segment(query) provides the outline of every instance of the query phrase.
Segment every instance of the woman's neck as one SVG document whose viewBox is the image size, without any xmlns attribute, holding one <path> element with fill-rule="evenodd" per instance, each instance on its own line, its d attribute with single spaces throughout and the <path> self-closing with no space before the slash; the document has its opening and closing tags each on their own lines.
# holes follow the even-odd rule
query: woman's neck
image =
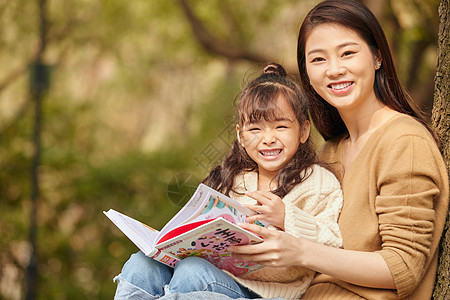
<svg viewBox="0 0 450 300">
<path fill-rule="evenodd" d="M 344 112 L 340 112 L 342 118 L 348 130 L 350 136 L 344 141 L 343 148 L 342 163 L 346 171 L 348 169 L 372 134 L 374 132 L 394 115 L 399 114 L 399 112 L 395 111 L 378 101 L 376 103 L 372 103 L 364 108 L 353 112 L 346 111 Z"/>
<path fill-rule="evenodd" d="M 349 133 L 349 139 L 352 143 L 356 143 L 360 140 L 363 139 L 363 140 L 369 136 L 377 129 L 394 115 L 398 113 L 380 102 L 376 101 L 368 104 L 364 108 L 353 111 L 347 111 L 339 112 L 346 126 Z"/>
</svg>

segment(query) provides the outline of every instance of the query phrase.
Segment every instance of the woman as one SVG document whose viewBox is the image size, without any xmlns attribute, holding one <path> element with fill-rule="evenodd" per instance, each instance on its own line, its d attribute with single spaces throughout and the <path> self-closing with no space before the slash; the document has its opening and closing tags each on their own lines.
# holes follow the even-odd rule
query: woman
<svg viewBox="0 0 450 300">
<path fill-rule="evenodd" d="M 335 166 L 339 174 L 344 196 L 344 204 L 339 220 L 344 245 L 343 249 L 329 247 L 310 241 L 296 238 L 283 232 L 266 230 L 257 226 L 244 224 L 243 227 L 263 236 L 265 242 L 255 245 L 234 247 L 233 251 L 236 256 L 274 267 L 301 266 L 319 272 L 302 299 L 397 299 L 406 297 L 410 299 L 431 299 L 437 263 L 439 241 L 446 218 L 449 198 L 447 171 L 432 133 L 419 111 L 400 86 L 386 39 L 379 23 L 370 11 L 363 5 L 355 1 L 332 0 L 321 2 L 308 13 L 300 29 L 298 41 L 298 62 L 302 86 L 309 95 L 313 122 L 326 141 L 320 152 L 321 157 Z M 192 298 L 183 295 L 183 299 L 224 299 L 219 297 L 212 298 L 212 294 L 192 293 Z M 177 299 L 175 294 L 169 299 Z"/>
<path fill-rule="evenodd" d="M 379 23 L 370 11 L 363 5 L 355 1 L 329 0 L 319 4 L 308 13 L 300 29 L 297 54 L 302 86 L 309 96 L 312 119 L 317 129 L 327 141 L 321 151 L 321 158 L 335 165 L 338 171 L 344 195 L 344 204 L 339 221 L 343 237 L 344 249 L 336 249 L 301 240 L 297 241 L 290 237 L 264 232 L 255 227 L 245 226 L 266 238 L 263 244 L 255 246 L 235 247 L 234 252 L 237 256 L 274 266 L 282 266 L 292 263 L 312 269 L 320 273 L 304 295 L 305 299 L 333 299 L 344 298 L 393 299 L 407 297 L 415 299 L 429 299 L 432 293 L 437 262 L 439 241 L 447 213 L 449 195 L 447 171 L 433 136 L 421 114 L 400 86 L 386 39 Z"/>
</svg>

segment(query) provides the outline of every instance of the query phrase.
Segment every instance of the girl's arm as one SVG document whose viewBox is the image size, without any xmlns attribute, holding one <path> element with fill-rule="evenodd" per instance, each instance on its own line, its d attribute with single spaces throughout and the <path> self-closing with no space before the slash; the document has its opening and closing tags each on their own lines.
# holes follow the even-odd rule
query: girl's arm
<svg viewBox="0 0 450 300">
<path fill-rule="evenodd" d="M 320 273 L 326 274 L 341 280 L 358 285 L 376 288 L 395 289 L 394 280 L 383 258 L 377 252 L 366 252 L 347 250 L 327 246 L 303 239 L 300 239 L 286 233 L 277 231 L 271 231 L 256 225 L 250 224 L 240 224 L 241 227 L 251 231 L 263 237 L 265 242 L 254 245 L 236 246 L 229 249 L 236 257 L 256 262 L 271 267 L 278 267 L 299 266 L 308 268 Z"/>
<path fill-rule="evenodd" d="M 261 212 L 259 214 L 252 216 L 247 219 L 250 223 L 260 219 L 264 219 L 274 225 L 299 238 L 308 239 L 323 244 L 335 247 L 342 247 L 342 238 L 338 224 L 338 219 L 343 203 L 343 197 L 339 182 L 335 176 L 325 168 L 316 165 L 311 168 L 311 172 L 308 177 L 289 192 L 282 200 L 277 196 L 269 192 L 264 192 L 260 191 L 247 193 L 248 196 L 256 200 L 259 205 L 248 206 L 252 209 Z M 280 223 L 274 223 L 273 219 L 278 219 Z M 282 217 L 277 217 L 277 210 Z"/>
</svg>

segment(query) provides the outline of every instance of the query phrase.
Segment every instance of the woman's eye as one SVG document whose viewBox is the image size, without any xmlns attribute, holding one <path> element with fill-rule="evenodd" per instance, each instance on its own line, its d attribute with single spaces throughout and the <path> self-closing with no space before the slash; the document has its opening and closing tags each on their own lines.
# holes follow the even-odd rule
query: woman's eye
<svg viewBox="0 0 450 300">
<path fill-rule="evenodd" d="M 342 56 L 348 56 L 356 53 L 357 52 L 351 51 L 345 51 Z"/>
<path fill-rule="evenodd" d="M 324 58 L 320 57 L 316 57 L 312 59 L 311 62 L 319 62 L 324 61 Z"/>
</svg>

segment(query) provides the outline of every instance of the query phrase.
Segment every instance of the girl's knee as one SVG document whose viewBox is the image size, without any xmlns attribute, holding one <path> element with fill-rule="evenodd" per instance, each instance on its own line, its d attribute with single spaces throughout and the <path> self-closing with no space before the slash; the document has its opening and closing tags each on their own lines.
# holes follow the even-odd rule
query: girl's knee
<svg viewBox="0 0 450 300">
<path fill-rule="evenodd" d="M 151 295 L 164 295 L 164 286 L 169 284 L 173 273 L 173 269 L 144 255 L 141 251 L 137 253 L 133 254 L 125 264 L 120 275 L 119 274 L 118 279 L 125 281 L 131 285 L 143 290 Z"/>
<path fill-rule="evenodd" d="M 146 256 L 142 252 L 138 252 L 131 255 L 129 259 L 125 264 L 123 268 L 120 276 L 129 281 L 140 280 L 146 280 L 158 278 L 160 281 L 169 282 L 173 272 L 172 268 L 169 267 Z"/>
<path fill-rule="evenodd" d="M 147 268 L 151 267 L 152 261 L 153 260 L 147 257 L 141 252 L 137 252 L 137 253 L 132 254 L 128 260 L 125 264 L 122 269 L 122 276 L 126 278 L 128 275 L 137 274 L 135 273 L 145 272 Z"/>
<path fill-rule="evenodd" d="M 217 276 L 220 270 L 206 260 L 196 257 L 188 257 L 178 262 L 175 267 L 174 273 L 170 285 L 171 291 L 184 292 L 208 290 L 211 284 L 215 284 L 218 279 Z"/>
<path fill-rule="evenodd" d="M 200 277 L 201 278 L 205 277 L 205 274 L 209 273 L 211 268 L 215 268 L 213 265 L 204 259 L 197 257 L 188 257 L 178 262 L 175 266 L 175 271 L 178 276 L 189 276 L 188 278 Z"/>
</svg>

